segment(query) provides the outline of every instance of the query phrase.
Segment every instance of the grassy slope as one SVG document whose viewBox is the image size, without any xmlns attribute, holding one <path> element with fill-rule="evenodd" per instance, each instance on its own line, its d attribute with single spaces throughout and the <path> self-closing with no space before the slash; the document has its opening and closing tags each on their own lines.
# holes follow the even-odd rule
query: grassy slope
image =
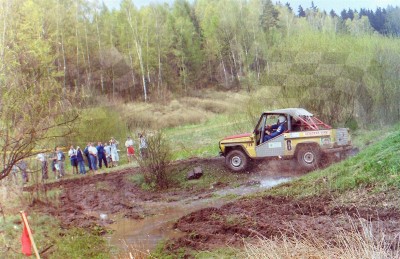
<svg viewBox="0 0 400 259">
<path fill-rule="evenodd" d="M 394 129 L 396 130 L 386 134 L 383 140 L 377 142 L 366 147 L 357 155 L 339 163 L 333 165 L 323 170 L 313 172 L 297 180 L 272 189 L 267 192 L 268 194 L 300 197 L 324 194 L 328 193 L 330 194 L 345 195 L 349 192 L 361 192 L 366 190 L 373 195 L 382 192 L 394 192 L 399 193 L 400 185 L 400 163 L 399 159 L 400 155 L 400 129 Z M 370 139 L 365 141 L 369 143 Z"/>
</svg>

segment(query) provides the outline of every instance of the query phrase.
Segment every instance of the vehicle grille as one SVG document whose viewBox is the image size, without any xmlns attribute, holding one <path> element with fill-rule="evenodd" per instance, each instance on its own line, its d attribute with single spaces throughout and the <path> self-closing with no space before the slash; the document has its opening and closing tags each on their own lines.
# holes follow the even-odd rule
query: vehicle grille
<svg viewBox="0 0 400 259">
<path fill-rule="evenodd" d="M 349 136 L 348 129 L 346 128 L 340 128 L 336 130 L 336 144 L 340 146 L 349 144 L 350 137 Z"/>
</svg>

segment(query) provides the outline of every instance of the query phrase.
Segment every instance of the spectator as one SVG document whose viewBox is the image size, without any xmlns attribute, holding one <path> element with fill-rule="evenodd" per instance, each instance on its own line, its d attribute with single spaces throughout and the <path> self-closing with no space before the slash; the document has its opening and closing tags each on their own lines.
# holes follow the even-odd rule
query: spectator
<svg viewBox="0 0 400 259">
<path fill-rule="evenodd" d="M 86 174 L 85 166 L 84 162 L 83 153 L 80 147 L 78 145 L 76 150 L 77 154 L 77 161 L 79 168 L 79 173 L 82 174 Z"/>
<path fill-rule="evenodd" d="M 84 150 L 83 153 L 84 153 L 87 160 L 88 166 L 90 171 L 91 169 L 92 171 L 92 165 L 91 163 L 89 151 L 90 143 L 87 143 L 87 145 Z"/>
<path fill-rule="evenodd" d="M 26 162 L 24 160 L 20 160 L 16 165 L 18 167 L 22 174 L 23 184 L 24 184 L 30 181 L 29 180 L 29 179 L 27 171 L 27 167 L 28 167 Z"/>
<path fill-rule="evenodd" d="M 98 172 L 97 171 L 97 160 L 98 152 L 96 148 L 93 143 L 90 143 L 90 145 L 88 149 L 91 163 L 91 166 L 94 173 Z"/>
<path fill-rule="evenodd" d="M 55 147 L 54 152 L 52 155 L 51 161 L 52 161 L 51 165 L 52 171 L 54 175 L 54 178 L 57 179 L 58 179 L 58 174 L 59 176 L 58 171 L 59 171 L 57 161 L 57 147 L 56 149 Z"/>
<path fill-rule="evenodd" d="M 134 142 L 130 136 L 128 136 L 126 142 L 125 141 L 125 146 L 127 149 L 127 157 L 128 163 L 132 162 L 132 159 L 134 155 Z"/>
<path fill-rule="evenodd" d="M 118 166 L 119 158 L 118 150 L 118 146 L 119 142 L 117 141 L 112 137 L 110 142 L 111 148 L 111 154 L 112 162 L 113 166 Z"/>
<path fill-rule="evenodd" d="M 43 181 L 48 179 L 48 165 L 47 160 L 45 154 L 41 153 L 40 152 L 37 156 L 37 158 L 41 163 L 42 180 L 42 183 Z"/>
<path fill-rule="evenodd" d="M 111 154 L 111 147 L 109 142 L 106 142 L 106 146 L 104 148 L 105 153 L 108 167 L 111 167 L 112 163 Z"/>
<path fill-rule="evenodd" d="M 72 174 L 74 174 L 74 170 L 77 175 L 78 173 L 78 167 L 77 154 L 76 150 L 75 150 L 73 145 L 71 145 L 69 150 L 68 155 L 70 158 L 71 165 L 72 169 Z"/>
<path fill-rule="evenodd" d="M 13 180 L 15 184 L 18 184 L 18 174 L 17 176 L 18 172 L 18 167 L 15 165 L 13 165 L 11 169 L 11 173 Z"/>
<path fill-rule="evenodd" d="M 57 147 L 57 162 L 59 169 L 59 177 L 61 178 L 65 176 L 65 155 L 62 150 L 61 147 Z"/>
<path fill-rule="evenodd" d="M 146 139 L 142 133 L 137 134 L 139 135 L 139 149 L 141 158 L 143 159 L 147 157 L 147 143 Z"/>
<path fill-rule="evenodd" d="M 103 168 L 102 167 L 102 163 L 103 161 L 106 168 L 108 167 L 108 166 L 105 153 L 104 148 L 104 147 L 101 142 L 98 142 L 98 146 L 96 147 L 98 152 L 98 159 L 99 169 Z"/>
</svg>

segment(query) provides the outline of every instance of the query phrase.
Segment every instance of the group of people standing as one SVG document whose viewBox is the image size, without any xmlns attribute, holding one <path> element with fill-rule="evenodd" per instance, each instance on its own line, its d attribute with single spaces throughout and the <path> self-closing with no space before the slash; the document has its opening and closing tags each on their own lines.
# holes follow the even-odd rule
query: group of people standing
<svg viewBox="0 0 400 259">
<path fill-rule="evenodd" d="M 118 166 L 119 160 L 119 152 L 118 147 L 119 143 L 113 136 L 110 141 L 103 144 L 102 142 L 97 142 L 97 146 L 95 142 L 89 142 L 83 150 L 78 146 L 76 148 L 72 144 L 67 154 L 70 160 L 72 170 L 72 174 L 87 174 L 86 163 L 90 171 L 96 173 L 98 169 L 106 168 Z M 51 158 L 52 163 L 51 167 L 57 180 L 65 176 L 65 155 L 61 147 L 56 147 L 54 155 Z M 125 143 L 127 153 L 128 163 L 132 162 L 135 155 L 134 145 L 135 143 L 129 135 Z M 143 134 L 139 132 L 139 143 L 140 157 L 144 159 L 147 155 L 147 142 Z M 38 154 L 37 158 L 42 164 L 42 178 L 47 180 L 47 160 L 44 154 Z"/>
<path fill-rule="evenodd" d="M 112 137 L 110 141 L 104 144 L 101 142 L 96 143 L 92 142 L 87 143 L 87 146 L 82 150 L 78 145 L 75 150 L 73 145 L 70 146 L 70 150 L 68 152 L 72 169 L 72 174 L 78 174 L 78 166 L 79 168 L 79 174 L 86 174 L 85 161 L 85 157 L 90 171 L 97 172 L 98 169 L 102 169 L 103 163 L 106 168 L 110 167 L 117 166 L 119 161 L 118 146 L 119 142 Z"/>
<path fill-rule="evenodd" d="M 89 142 L 83 150 L 78 146 L 75 148 L 72 144 L 67 154 L 70 160 L 72 170 L 72 174 L 80 174 L 84 175 L 87 173 L 86 166 L 88 166 L 89 170 L 95 172 L 103 167 L 103 163 L 106 168 L 118 166 L 119 160 L 119 152 L 118 147 L 119 143 L 113 136 L 110 141 L 104 144 L 101 142 L 97 142 L 97 146 L 94 142 Z M 56 179 L 64 178 L 65 174 L 65 164 L 66 156 L 61 146 L 57 146 L 52 154 L 38 153 L 36 159 L 41 163 L 42 181 L 48 179 L 48 162 L 51 161 L 50 167 Z M 25 183 L 29 181 L 28 174 L 28 165 L 26 161 L 22 160 L 12 167 L 12 174 L 16 177 L 18 171 L 22 171 L 23 182 Z M 143 133 L 138 133 L 138 143 L 140 158 L 142 159 L 147 157 L 147 141 Z M 135 157 L 135 150 L 134 148 L 135 142 L 129 135 L 125 143 L 127 155 L 128 163 L 131 163 Z"/>
</svg>

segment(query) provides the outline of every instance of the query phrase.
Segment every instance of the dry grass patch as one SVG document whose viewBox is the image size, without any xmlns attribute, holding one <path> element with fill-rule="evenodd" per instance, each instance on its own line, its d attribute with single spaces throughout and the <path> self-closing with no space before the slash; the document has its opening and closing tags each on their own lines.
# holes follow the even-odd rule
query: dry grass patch
<svg viewBox="0 0 400 259">
<path fill-rule="evenodd" d="M 186 105 L 184 106 L 190 107 L 194 107 L 199 110 L 202 110 L 208 112 L 220 114 L 221 113 L 225 113 L 230 110 L 230 108 L 235 105 L 225 100 L 202 99 L 199 98 L 188 97 L 181 100 L 182 103 Z"/>
<path fill-rule="evenodd" d="M 285 235 L 271 239 L 261 238 L 255 243 L 246 242 L 245 247 L 245 257 L 250 258 L 265 259 L 288 258 L 319 258 L 323 259 L 338 258 L 354 259 L 365 258 L 376 258 L 383 259 L 400 258 L 399 241 L 399 236 L 395 237 L 397 241 L 394 245 L 393 240 L 390 242 L 384 232 L 374 229 L 371 223 L 359 218 L 361 228 L 357 228 L 354 222 L 352 232 L 338 231 L 336 240 L 336 244 L 332 244 L 316 237 L 311 239 L 297 236 L 290 237 Z"/>
<path fill-rule="evenodd" d="M 122 118 L 127 122 L 128 127 L 132 129 L 140 128 L 151 129 L 158 129 L 174 127 L 185 125 L 203 123 L 210 118 L 215 113 L 223 113 L 226 108 L 222 104 L 218 103 L 214 105 L 214 101 L 195 99 L 189 101 L 186 99 L 183 101 L 173 100 L 168 105 L 150 104 L 127 104 L 121 107 Z"/>
</svg>

